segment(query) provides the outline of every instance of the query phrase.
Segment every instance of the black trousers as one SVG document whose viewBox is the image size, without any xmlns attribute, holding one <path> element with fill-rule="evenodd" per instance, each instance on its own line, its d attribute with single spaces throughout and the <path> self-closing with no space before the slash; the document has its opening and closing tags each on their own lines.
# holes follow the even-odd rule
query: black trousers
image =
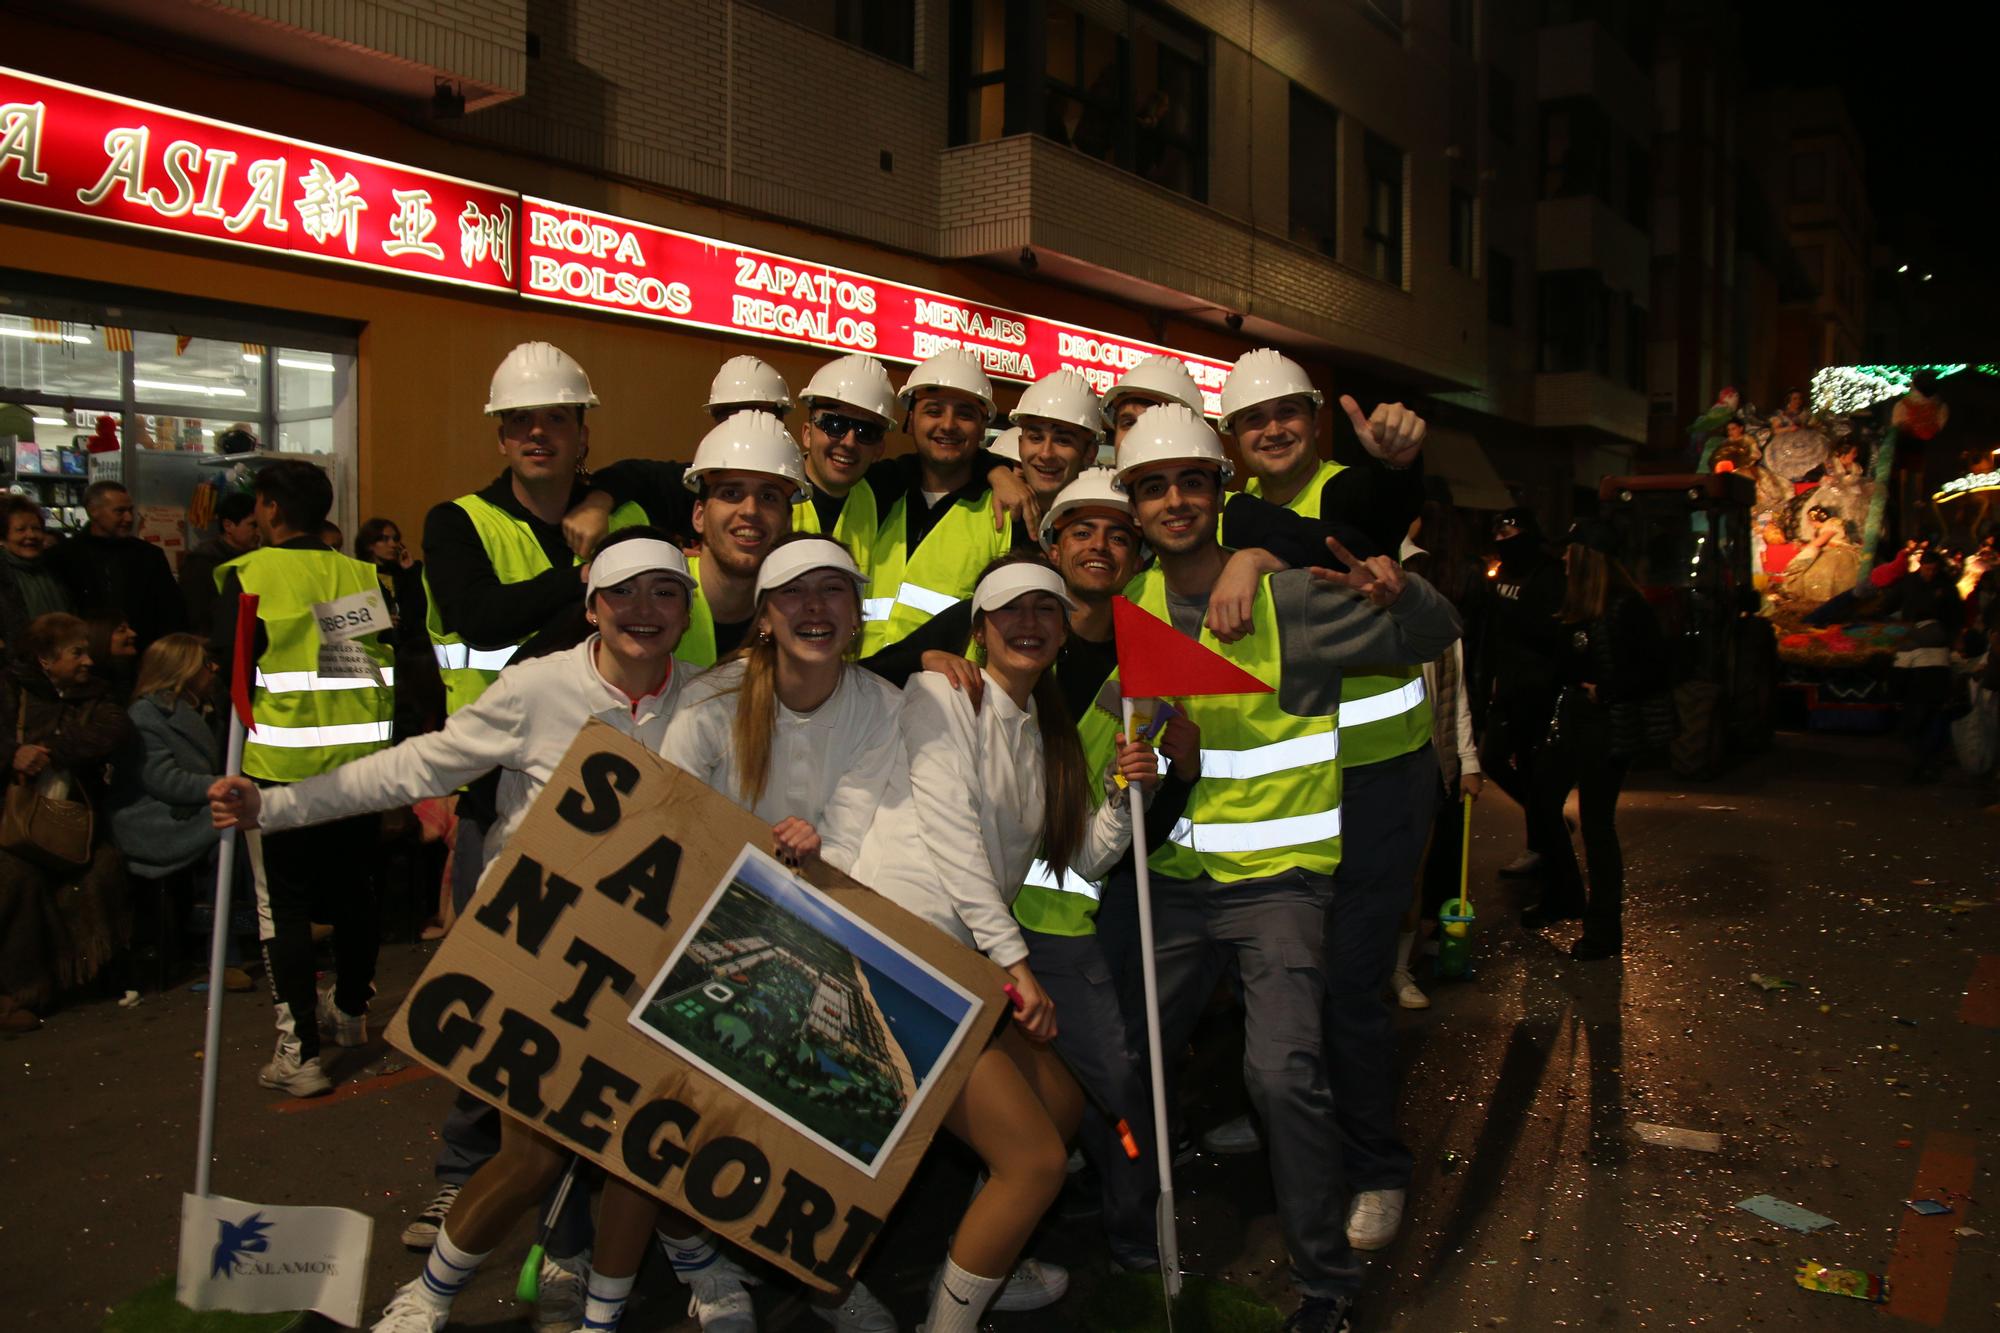
<svg viewBox="0 0 2000 1333">
<path fill-rule="evenodd" d="M 1582 910 L 1587 936 L 1615 940 L 1622 934 L 1623 859 L 1615 823 L 1616 805 L 1627 766 L 1625 757 L 1612 754 L 1608 720 L 1596 705 L 1566 707 L 1559 736 L 1543 747 L 1537 759 L 1529 817 L 1533 840 L 1543 854 L 1546 901 L 1551 905 Z M 1571 790 L 1578 791 L 1581 833 L 1588 862 L 1588 891 L 1563 820 L 1563 807 Z"/>
<path fill-rule="evenodd" d="M 348 1014 L 364 1013 L 372 996 L 379 944 L 379 922 L 371 864 L 379 839 L 379 817 L 371 814 L 278 833 L 258 834 L 261 866 L 254 860 L 259 932 L 283 1041 L 296 1040 L 300 1059 L 310 1059 L 320 1053 L 312 923 L 317 920 L 333 925 L 336 968 L 335 1005 Z"/>
<path fill-rule="evenodd" d="M 1527 812 L 1533 805 L 1536 777 L 1536 763 L 1549 723 L 1547 709 L 1521 706 L 1520 702 L 1496 698 L 1480 743 L 1480 764 L 1486 776 Z M 1554 843 L 1547 843 L 1531 816 L 1527 819 L 1526 840 L 1529 851 L 1546 855 Z"/>
<path fill-rule="evenodd" d="M 1464 825 L 1467 818 L 1465 804 L 1456 789 L 1448 788 L 1442 782 L 1435 784 L 1437 803 L 1422 873 L 1420 916 L 1433 921 L 1445 904 L 1459 895 L 1462 880 L 1461 869 Z"/>
</svg>

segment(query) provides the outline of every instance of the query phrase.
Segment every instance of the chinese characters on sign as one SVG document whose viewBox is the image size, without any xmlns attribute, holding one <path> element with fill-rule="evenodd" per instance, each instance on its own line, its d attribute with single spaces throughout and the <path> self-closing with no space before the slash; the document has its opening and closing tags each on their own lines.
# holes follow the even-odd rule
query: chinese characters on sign
<svg viewBox="0 0 2000 1333">
<path fill-rule="evenodd" d="M 0 68 L 0 203 L 521 295 L 536 300 L 913 364 L 952 346 L 971 350 L 994 378 L 1026 383 L 1067 365 L 1083 374 L 1101 392 L 1136 362 L 1152 354 L 1180 355 L 1215 413 L 1228 363 L 908 285 L 543 200 L 243 128 Z"/>
<path fill-rule="evenodd" d="M 436 280 L 511 292 L 517 289 L 512 240 L 516 195 L 462 180 L 281 138 L 0 68 L 0 202 Z M 437 233 L 456 217 L 463 243 L 447 248 Z"/>
</svg>

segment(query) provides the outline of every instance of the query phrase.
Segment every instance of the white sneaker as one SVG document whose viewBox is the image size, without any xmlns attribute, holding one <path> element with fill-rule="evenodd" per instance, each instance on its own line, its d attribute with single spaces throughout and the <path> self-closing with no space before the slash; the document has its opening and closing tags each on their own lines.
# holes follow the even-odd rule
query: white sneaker
<svg viewBox="0 0 2000 1333">
<path fill-rule="evenodd" d="M 891 1312 L 858 1280 L 852 1287 L 845 1301 L 838 1307 L 811 1305 L 813 1313 L 833 1326 L 837 1333 L 897 1333 L 898 1326 Z"/>
<path fill-rule="evenodd" d="M 1024 1258 L 1016 1266 L 989 1306 L 988 1312 L 1017 1312 L 1038 1310 L 1054 1304 L 1066 1294 L 1069 1287 L 1069 1272 L 1062 1267 L 1033 1258 Z"/>
<path fill-rule="evenodd" d="M 1402 1189 L 1360 1190 L 1354 1197 L 1347 1220 L 1346 1233 L 1350 1245 L 1356 1250 L 1373 1251 L 1386 1247 L 1397 1235 L 1403 1215 L 1407 1191 Z"/>
<path fill-rule="evenodd" d="M 582 1325 L 586 1300 L 589 1257 L 587 1252 L 561 1261 L 544 1255 L 540 1271 L 538 1299 L 535 1306 L 534 1327 L 538 1333 L 575 1333 Z"/>
<path fill-rule="evenodd" d="M 449 1309 L 439 1309 L 421 1296 L 421 1278 L 401 1286 L 384 1310 L 382 1318 L 372 1325 L 370 1333 L 436 1333 L 443 1329 L 449 1318 Z"/>
<path fill-rule="evenodd" d="M 456 1183 L 443 1183 L 419 1215 L 407 1224 L 400 1235 L 401 1243 L 406 1247 L 417 1250 L 428 1250 L 434 1246 L 439 1230 L 445 1221 L 462 1187 Z"/>
<path fill-rule="evenodd" d="M 317 1022 L 323 1037 L 344 1048 L 357 1048 L 367 1043 L 367 1014 L 350 1015 L 339 1009 L 333 998 L 333 987 L 329 985 L 318 991 Z"/>
<path fill-rule="evenodd" d="M 1412 975 L 1408 970 L 1399 968 L 1395 972 L 1392 979 L 1392 991 L 1400 1008 L 1418 1010 L 1429 1008 L 1431 1002 L 1416 984 Z"/>
<path fill-rule="evenodd" d="M 718 1252 L 713 1262 L 694 1273 L 675 1273 L 692 1291 L 687 1313 L 697 1319 L 704 1333 L 756 1333 L 757 1325 L 753 1302 L 747 1288 L 757 1281 L 732 1259 Z"/>
<path fill-rule="evenodd" d="M 264 1087 L 286 1092 L 295 1097 L 305 1098 L 326 1095 L 334 1086 L 324 1073 L 318 1056 L 301 1060 L 296 1052 L 282 1042 L 271 1060 L 259 1070 L 258 1082 Z"/>
<path fill-rule="evenodd" d="M 1200 1142 L 1204 1150 L 1215 1154 L 1236 1155 L 1253 1153 L 1260 1150 L 1263 1144 L 1254 1120 L 1247 1113 L 1203 1132 Z"/>
</svg>

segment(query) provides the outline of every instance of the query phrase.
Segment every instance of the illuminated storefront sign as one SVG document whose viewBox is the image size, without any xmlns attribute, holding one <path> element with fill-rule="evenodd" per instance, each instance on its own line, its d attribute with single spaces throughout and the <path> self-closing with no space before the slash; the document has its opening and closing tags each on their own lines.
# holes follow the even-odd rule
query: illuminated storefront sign
<svg viewBox="0 0 2000 1333">
<path fill-rule="evenodd" d="M 2000 470 L 1967 474 L 1947 481 L 1933 496 L 1933 502 L 1941 502 L 1966 496 L 2000 489 Z"/>
<path fill-rule="evenodd" d="M 0 68 L 0 203 L 436 280 L 509 291 L 518 288 L 515 255 L 519 201 L 513 193 L 131 101 Z"/>
<path fill-rule="evenodd" d="M 995 378 L 1027 383 L 1066 365 L 1084 374 L 1100 392 L 1137 361 L 1156 353 L 1181 356 L 1214 411 L 1229 364 L 863 274 L 524 196 L 521 292 L 529 298 L 583 306 L 760 338 L 810 345 L 834 352 L 864 352 L 889 361 L 915 363 L 951 346 L 970 349 Z"/>
<path fill-rule="evenodd" d="M 994 378 L 1027 383 L 1066 365 L 1082 373 L 1101 391 L 1148 354 L 1180 356 L 1215 413 L 1228 363 L 861 274 L 535 198 L 194 116 L 0 68 L 0 204 L 523 295 L 530 299 L 907 363 L 956 346 L 973 351 Z"/>
</svg>

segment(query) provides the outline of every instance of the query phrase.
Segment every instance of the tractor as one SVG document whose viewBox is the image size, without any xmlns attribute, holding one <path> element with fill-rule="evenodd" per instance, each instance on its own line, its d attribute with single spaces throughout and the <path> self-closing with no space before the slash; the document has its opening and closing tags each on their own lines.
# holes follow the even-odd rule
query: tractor
<svg viewBox="0 0 2000 1333">
<path fill-rule="evenodd" d="M 1619 558 L 1654 608 L 1673 652 L 1672 675 L 1677 724 L 1669 754 L 1676 775 L 1707 780 L 1719 774 L 1733 757 L 1769 746 L 1775 718 L 1777 674 L 1776 636 L 1770 623 L 1759 614 L 1760 597 L 1752 581 L 1751 517 L 1756 488 L 1748 478 L 1723 473 L 1605 477 L 1599 483 L 1600 514 L 1617 535 Z"/>
</svg>

